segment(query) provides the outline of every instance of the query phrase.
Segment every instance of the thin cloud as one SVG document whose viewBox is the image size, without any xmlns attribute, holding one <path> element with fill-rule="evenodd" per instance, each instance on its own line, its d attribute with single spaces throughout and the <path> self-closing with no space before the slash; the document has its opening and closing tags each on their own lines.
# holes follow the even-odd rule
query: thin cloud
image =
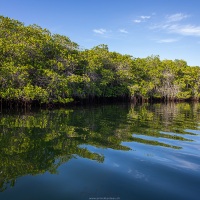
<svg viewBox="0 0 200 200">
<path fill-rule="evenodd" d="M 167 31 L 169 33 L 173 33 L 185 36 L 200 36 L 200 26 L 191 25 L 189 24 L 185 25 L 177 24 L 163 24 L 161 25 L 157 25 L 153 27 L 150 28 L 154 29 L 158 29 Z"/>
<path fill-rule="evenodd" d="M 150 16 L 140 16 L 141 19 L 150 19 L 152 17 Z"/>
<path fill-rule="evenodd" d="M 147 16 L 141 15 L 143 16 L 139 16 L 138 19 L 133 20 L 134 23 L 139 23 L 144 22 L 149 19 L 151 18 L 151 16 Z"/>
<path fill-rule="evenodd" d="M 124 29 L 119 29 L 119 32 L 127 34 L 129 32 Z"/>
<path fill-rule="evenodd" d="M 103 28 L 99 29 L 94 29 L 93 32 L 99 34 L 103 35 L 104 34 L 108 31 L 105 29 L 101 29 Z"/>
<path fill-rule="evenodd" d="M 113 35 L 113 31 L 111 30 L 109 30 L 102 28 L 98 29 L 93 29 L 92 31 L 94 32 L 96 36 L 105 38 L 109 39 L 107 38 L 114 39 L 115 37 L 115 35 Z"/>
<path fill-rule="evenodd" d="M 167 22 L 174 22 L 183 21 L 181 20 L 185 19 L 189 17 L 189 15 L 186 15 L 182 13 L 175 13 L 177 14 L 169 15 L 166 16 Z"/>
<path fill-rule="evenodd" d="M 166 17 L 164 22 L 160 24 L 156 24 L 156 25 L 149 27 L 152 29 L 163 30 L 167 32 L 167 33 L 171 33 L 178 34 L 184 36 L 200 36 L 200 26 L 197 25 L 185 24 L 182 23 L 182 20 L 187 18 L 190 16 L 180 13 L 176 13 L 178 14 L 169 15 Z"/>
<path fill-rule="evenodd" d="M 200 26 L 189 25 L 189 24 L 187 25 L 173 25 L 168 27 L 168 29 L 170 32 L 180 34 L 186 36 L 200 36 Z"/>
<path fill-rule="evenodd" d="M 170 38 L 166 39 L 162 39 L 157 41 L 157 43 L 170 43 L 177 42 L 179 40 L 177 39 Z"/>
<path fill-rule="evenodd" d="M 139 20 L 137 19 L 132 21 L 135 23 L 141 23 L 142 21 L 143 20 Z"/>
</svg>

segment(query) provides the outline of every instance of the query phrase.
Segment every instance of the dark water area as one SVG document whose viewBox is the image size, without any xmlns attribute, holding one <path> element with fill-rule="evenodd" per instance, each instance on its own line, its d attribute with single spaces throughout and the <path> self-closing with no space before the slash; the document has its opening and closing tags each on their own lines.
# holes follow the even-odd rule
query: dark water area
<svg viewBox="0 0 200 200">
<path fill-rule="evenodd" d="M 84 199 L 135 200 L 151 199 L 158 200 L 200 200 L 200 104 L 178 103 L 147 105 L 136 106 L 131 104 L 123 104 L 92 106 L 84 106 L 53 110 L 41 110 L 25 112 L 1 111 L 0 116 L 0 200 L 80 200 Z"/>
</svg>

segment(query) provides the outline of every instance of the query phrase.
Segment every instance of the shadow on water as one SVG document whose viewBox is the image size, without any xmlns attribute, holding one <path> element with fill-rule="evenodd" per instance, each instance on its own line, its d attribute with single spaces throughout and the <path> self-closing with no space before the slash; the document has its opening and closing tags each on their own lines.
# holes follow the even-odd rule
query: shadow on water
<svg viewBox="0 0 200 200">
<path fill-rule="evenodd" d="M 132 149 L 123 143 L 140 143 L 146 145 L 151 145 L 177 149 L 182 149 L 181 142 L 192 142 L 196 133 L 187 130 L 197 130 L 200 122 L 200 105 L 184 103 L 178 104 L 159 104 L 136 106 L 128 104 L 112 105 L 106 105 L 94 107 L 75 107 L 71 109 L 47 110 L 32 111 L 25 114 L 13 113 L 5 111 L 0 114 L 0 187 L 1 191 L 5 191 L 6 189 L 15 185 L 15 181 L 20 177 L 27 175 L 32 175 L 43 174 L 48 171 L 53 174 L 57 174 L 57 168 L 73 158 L 80 157 L 96 161 L 100 163 L 104 163 L 104 155 L 92 152 L 84 146 L 88 145 L 103 149 L 110 149 L 124 151 L 128 151 Z"/>
</svg>

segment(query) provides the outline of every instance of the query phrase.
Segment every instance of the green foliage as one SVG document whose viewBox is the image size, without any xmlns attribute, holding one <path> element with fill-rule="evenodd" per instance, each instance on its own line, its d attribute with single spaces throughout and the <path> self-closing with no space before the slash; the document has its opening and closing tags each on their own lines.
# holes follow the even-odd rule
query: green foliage
<svg viewBox="0 0 200 200">
<path fill-rule="evenodd" d="M 29 102 L 36 101 L 43 103 L 64 103 L 71 102 L 75 98 L 81 99 L 99 97 L 118 97 L 143 98 L 147 99 L 152 98 L 163 98 L 164 100 L 185 99 L 194 99 L 199 100 L 200 96 L 200 67 L 189 67 L 186 62 L 182 60 L 160 60 L 159 56 L 150 56 L 146 58 L 134 58 L 129 55 L 123 55 L 116 52 L 110 52 L 107 45 L 102 44 L 88 50 L 80 50 L 78 45 L 65 36 L 57 34 L 52 35 L 48 30 L 35 25 L 25 26 L 21 22 L 6 17 L 0 16 L 0 99 L 11 101 Z"/>
</svg>

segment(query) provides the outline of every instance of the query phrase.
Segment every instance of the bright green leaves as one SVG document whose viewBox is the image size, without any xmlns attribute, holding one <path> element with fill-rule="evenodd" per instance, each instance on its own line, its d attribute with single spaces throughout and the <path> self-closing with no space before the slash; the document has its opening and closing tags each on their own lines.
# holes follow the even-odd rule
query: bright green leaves
<svg viewBox="0 0 200 200">
<path fill-rule="evenodd" d="M 107 45 L 103 44 L 96 46 L 89 50 L 80 51 L 78 45 L 65 36 L 57 34 L 52 35 L 48 30 L 35 25 L 25 26 L 21 22 L 0 16 L 0 99 L 27 102 L 37 101 L 43 103 L 66 103 L 70 102 L 75 98 L 81 99 L 85 98 L 104 97 L 122 97 L 126 96 L 140 98 L 162 98 L 166 100 L 173 99 L 186 99 L 191 98 L 199 100 L 200 96 L 200 67 L 189 67 L 185 61 L 181 60 L 160 60 L 159 56 L 150 56 L 146 58 L 134 58 L 129 55 L 125 55 L 115 52 L 110 52 Z"/>
<path fill-rule="evenodd" d="M 158 98 L 162 98 L 166 100 L 182 99 L 186 99 L 193 98 L 198 99 L 199 89 L 199 80 L 200 68 L 189 67 L 185 61 L 181 60 L 176 60 L 174 61 L 170 60 L 166 60 L 160 61 L 158 56 L 153 56 L 141 59 L 139 58 L 134 59 L 133 66 L 132 64 L 131 72 L 134 76 L 133 77 L 133 83 L 128 86 L 131 96 L 138 96 L 147 98 L 151 97 Z"/>
<path fill-rule="evenodd" d="M 54 102 L 60 102 L 65 103 L 72 100 L 71 93 L 72 93 L 68 87 L 68 82 L 67 77 L 68 71 L 72 73 L 78 62 L 75 49 L 79 46 L 72 42 L 66 37 L 57 35 L 51 36 L 49 31 L 36 25 L 33 25 L 25 27 L 22 23 L 8 18 L 0 17 L 0 67 L 0 98 L 25 102 L 29 102 L 36 100 L 43 103 Z"/>
<path fill-rule="evenodd" d="M 48 95 L 47 91 L 41 88 L 42 87 L 34 86 L 29 84 L 23 88 L 21 92 L 21 96 L 22 100 L 26 102 L 28 101 L 37 100 L 43 102 L 41 103 L 46 103 L 47 101 Z"/>
</svg>

